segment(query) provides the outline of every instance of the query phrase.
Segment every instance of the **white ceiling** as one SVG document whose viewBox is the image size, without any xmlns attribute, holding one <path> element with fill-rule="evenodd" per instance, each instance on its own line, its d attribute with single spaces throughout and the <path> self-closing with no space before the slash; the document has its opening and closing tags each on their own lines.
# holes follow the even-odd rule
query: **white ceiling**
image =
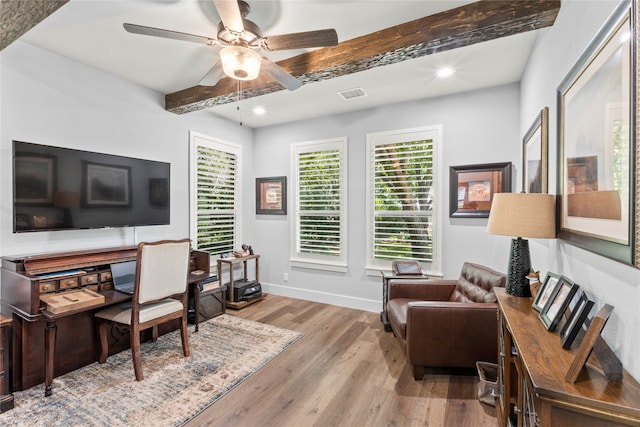
<svg viewBox="0 0 640 427">
<path fill-rule="evenodd" d="M 217 59 L 217 49 L 199 44 L 127 33 L 121 25 L 126 22 L 215 38 L 219 18 L 212 0 L 72 0 L 51 16 L 22 36 L 22 40 L 116 76 L 165 94 L 195 86 Z M 449 94 L 519 81 L 527 61 L 538 31 L 526 33 L 424 57 L 307 85 L 293 92 L 282 91 L 241 101 L 238 112 L 238 102 L 214 107 L 206 111 L 218 116 L 241 122 L 246 126 L 258 127 L 325 115 L 358 110 L 410 100 Z M 472 1 L 396 0 L 247 0 L 252 9 L 247 18 L 259 25 L 266 36 L 327 28 L 336 28 L 340 42 L 466 4 Z M 364 88 L 368 96 L 347 101 L 338 96 L 337 92 L 358 87 Z M 304 52 L 289 50 L 264 54 L 275 62 Z M 445 79 L 435 78 L 435 71 L 444 65 L 457 69 L 453 76 Z M 264 107 L 266 114 L 257 116 L 252 110 L 256 106 Z"/>
</svg>

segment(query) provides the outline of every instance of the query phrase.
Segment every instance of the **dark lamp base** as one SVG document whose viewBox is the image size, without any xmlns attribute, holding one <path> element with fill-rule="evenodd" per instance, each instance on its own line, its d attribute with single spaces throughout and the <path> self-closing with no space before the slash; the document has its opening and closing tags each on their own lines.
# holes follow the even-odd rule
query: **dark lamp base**
<svg viewBox="0 0 640 427">
<path fill-rule="evenodd" d="M 521 297 L 531 297 L 529 281 L 526 277 L 529 273 L 531 269 L 531 264 L 528 240 L 518 238 L 512 240 L 507 274 L 506 293 L 510 295 Z"/>
</svg>

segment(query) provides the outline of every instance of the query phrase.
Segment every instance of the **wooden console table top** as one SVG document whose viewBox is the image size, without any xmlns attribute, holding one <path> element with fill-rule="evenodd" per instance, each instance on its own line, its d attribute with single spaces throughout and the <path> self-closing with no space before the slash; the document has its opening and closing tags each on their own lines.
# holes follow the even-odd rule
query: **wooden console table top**
<svg viewBox="0 0 640 427">
<path fill-rule="evenodd" d="M 563 350 L 559 333 L 547 331 L 538 317 L 538 313 L 532 306 L 532 299 L 507 295 L 503 289 L 497 289 L 496 294 L 500 308 L 517 350 L 519 358 L 528 371 L 535 392 L 541 395 L 611 411 L 621 412 L 640 419 L 640 384 L 624 370 L 621 381 L 608 381 L 595 359 L 593 354 L 574 384 L 563 380 L 575 357 L 577 343 L 569 350 Z"/>
</svg>

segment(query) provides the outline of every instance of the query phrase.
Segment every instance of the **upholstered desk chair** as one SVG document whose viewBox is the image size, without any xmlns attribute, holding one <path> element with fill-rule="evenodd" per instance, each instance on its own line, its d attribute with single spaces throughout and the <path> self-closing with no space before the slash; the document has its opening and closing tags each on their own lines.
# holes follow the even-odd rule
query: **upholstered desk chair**
<svg viewBox="0 0 640 427">
<path fill-rule="evenodd" d="M 157 325 L 179 318 L 183 353 L 186 358 L 190 353 L 187 331 L 187 302 L 188 294 L 187 281 L 190 252 L 190 239 L 182 240 L 167 240 L 151 243 L 140 243 L 137 252 L 137 262 L 133 297 L 131 301 L 106 308 L 96 313 L 101 350 L 98 363 L 105 363 L 108 355 L 107 329 L 110 321 L 129 329 L 133 361 L 136 381 L 144 380 L 140 357 L 140 331 L 153 327 L 153 339 L 157 339 Z"/>
</svg>

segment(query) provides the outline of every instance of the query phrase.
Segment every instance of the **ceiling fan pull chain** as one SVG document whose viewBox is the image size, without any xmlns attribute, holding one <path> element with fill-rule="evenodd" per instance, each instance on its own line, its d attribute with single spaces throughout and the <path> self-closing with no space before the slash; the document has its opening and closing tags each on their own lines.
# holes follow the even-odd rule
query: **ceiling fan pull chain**
<svg viewBox="0 0 640 427">
<path fill-rule="evenodd" d="M 242 99 L 242 80 L 237 80 L 237 100 L 238 104 L 237 105 L 237 109 L 239 116 L 239 125 L 241 126 L 243 125 L 242 118 L 242 112 L 240 108 L 240 103 Z"/>
</svg>

